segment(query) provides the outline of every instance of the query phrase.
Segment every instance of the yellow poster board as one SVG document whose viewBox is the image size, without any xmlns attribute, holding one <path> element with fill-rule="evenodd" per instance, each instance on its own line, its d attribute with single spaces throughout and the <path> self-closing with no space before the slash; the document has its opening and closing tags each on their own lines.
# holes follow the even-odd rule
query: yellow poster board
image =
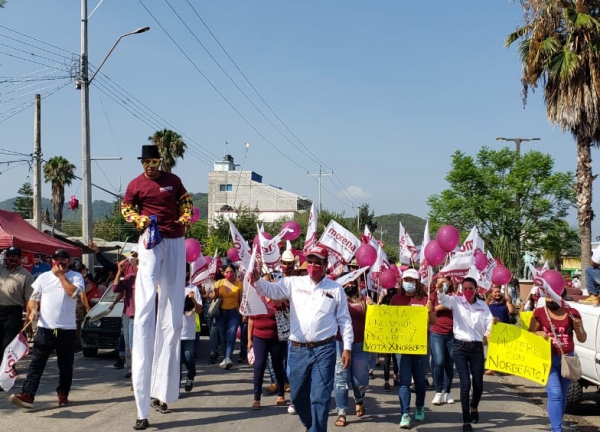
<svg viewBox="0 0 600 432">
<path fill-rule="evenodd" d="M 368 352 L 381 353 L 414 354 L 427 354 L 428 311 L 426 307 L 404 306 L 370 305 L 367 307 L 363 350 Z"/>
<path fill-rule="evenodd" d="M 488 346 L 488 353 L 486 361 L 486 369 L 493 370 L 522 377 L 543 385 L 546 385 L 551 366 L 551 350 L 550 341 L 513 325 L 501 323 L 496 323 L 492 328 Z"/>
<path fill-rule="evenodd" d="M 523 311 L 519 313 L 520 317 L 520 321 L 521 327 L 525 330 L 529 330 L 530 323 L 533 315 L 533 311 Z"/>
</svg>

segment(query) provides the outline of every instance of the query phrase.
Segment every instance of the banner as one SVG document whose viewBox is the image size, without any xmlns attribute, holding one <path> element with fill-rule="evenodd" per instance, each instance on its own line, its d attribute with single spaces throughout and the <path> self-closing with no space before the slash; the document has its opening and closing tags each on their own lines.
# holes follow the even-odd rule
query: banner
<svg viewBox="0 0 600 432">
<path fill-rule="evenodd" d="M 363 351 L 381 353 L 414 354 L 427 354 L 428 311 L 427 307 L 399 306 L 375 305 L 367 305 Z"/>
<path fill-rule="evenodd" d="M 399 222 L 399 261 L 403 264 L 413 264 L 417 259 L 417 250 L 411 238 L 406 230 L 403 226 L 401 222 Z"/>
<path fill-rule="evenodd" d="M 313 201 L 310 211 L 308 220 L 307 229 L 303 250 L 305 255 L 306 255 L 309 249 L 316 244 L 317 238 L 317 228 L 318 214 L 314 203 Z"/>
<path fill-rule="evenodd" d="M 19 333 L 7 347 L 6 347 L 0 367 L 0 386 L 5 391 L 9 391 L 13 386 L 16 380 L 17 376 L 14 369 L 15 364 L 29 353 L 29 348 L 27 340 L 23 332 L 19 332 Z"/>
<path fill-rule="evenodd" d="M 440 270 L 439 276 L 464 278 L 468 273 L 472 264 L 474 264 L 474 253 L 477 249 L 483 251 L 483 241 L 479 238 L 477 228 L 473 227 L 469 235 L 459 250 L 454 254 L 449 263 Z"/>
<path fill-rule="evenodd" d="M 252 271 L 248 270 L 244 276 L 243 283 L 243 293 L 239 311 L 241 315 L 248 316 L 267 314 L 267 307 L 261 296 L 251 282 L 251 277 Z M 254 267 L 256 260 L 256 248 L 253 249 L 248 268 L 251 269 Z"/>
<path fill-rule="evenodd" d="M 331 220 L 325 229 L 318 243 L 341 257 L 346 263 L 350 262 L 361 243 L 351 232 L 333 220 Z"/>
<path fill-rule="evenodd" d="M 551 350 L 550 341 L 513 325 L 501 323 L 496 323 L 492 328 L 488 346 L 488 353 L 486 361 L 486 369 L 522 377 L 546 386 L 551 366 Z"/>
<path fill-rule="evenodd" d="M 528 331 L 530 326 L 530 323 L 533 316 L 533 311 L 522 311 L 519 313 L 520 317 L 520 322 L 521 328 Z"/>
</svg>

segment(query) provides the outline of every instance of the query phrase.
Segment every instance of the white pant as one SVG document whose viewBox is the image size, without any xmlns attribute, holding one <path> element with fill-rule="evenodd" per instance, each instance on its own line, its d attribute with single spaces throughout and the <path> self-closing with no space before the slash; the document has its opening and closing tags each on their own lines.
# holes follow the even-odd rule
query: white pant
<svg viewBox="0 0 600 432">
<path fill-rule="evenodd" d="M 135 311 L 132 356 L 132 381 L 139 419 L 147 419 L 150 406 L 150 397 L 156 398 L 163 402 L 173 402 L 179 398 L 180 370 L 180 342 L 184 304 L 185 276 L 185 254 L 184 237 L 178 238 L 163 238 L 160 244 L 148 251 L 140 241 L 138 247 L 139 265 L 135 285 Z M 158 310 L 155 315 L 156 295 L 158 290 Z"/>
</svg>

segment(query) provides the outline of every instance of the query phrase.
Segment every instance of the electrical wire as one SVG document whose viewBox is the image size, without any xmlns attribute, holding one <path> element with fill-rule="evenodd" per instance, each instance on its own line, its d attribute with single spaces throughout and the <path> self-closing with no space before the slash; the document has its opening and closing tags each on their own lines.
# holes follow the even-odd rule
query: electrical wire
<svg viewBox="0 0 600 432">
<path fill-rule="evenodd" d="M 0 123 L 14 116 L 35 104 L 35 100 L 29 102 L 25 102 L 2 113 L 0 113 Z M 71 83 L 70 80 L 65 83 L 56 87 L 56 88 L 42 95 L 41 94 L 41 98 L 47 98 L 58 91 L 65 87 Z"/>
</svg>

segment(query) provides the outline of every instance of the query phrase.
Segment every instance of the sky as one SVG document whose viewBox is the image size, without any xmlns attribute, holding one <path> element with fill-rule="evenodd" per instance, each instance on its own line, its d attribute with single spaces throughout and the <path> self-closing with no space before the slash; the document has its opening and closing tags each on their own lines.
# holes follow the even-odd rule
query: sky
<svg viewBox="0 0 600 432">
<path fill-rule="evenodd" d="M 355 216 L 359 204 L 368 203 L 375 214 L 408 213 L 427 218 L 427 198 L 445 189 L 451 155 L 458 149 L 474 157 L 483 145 L 498 149 L 507 144 L 494 140 L 497 136 L 542 139 L 522 145 L 522 153 L 533 148 L 554 156 L 556 171 L 576 171 L 576 147 L 572 136 L 547 123 L 541 88 L 531 96 L 523 108 L 517 47 L 505 48 L 502 42 L 523 21 L 520 6 L 507 0 L 463 1 L 432 0 L 425 3 L 394 0 L 213 1 L 163 0 L 104 0 L 89 18 L 89 57 L 92 67 L 98 66 L 120 35 L 150 25 L 151 31 L 122 39 L 90 86 L 91 158 L 118 157 L 122 160 L 93 160 L 91 182 L 116 194 L 124 190 L 128 182 L 142 171 L 137 159 L 147 138 L 162 127 L 179 131 L 190 148 L 174 170 L 190 192 L 207 192 L 208 174 L 215 161 L 230 153 L 241 170 L 259 172 L 265 184 L 272 184 L 318 202 L 318 174 L 323 171 L 322 184 L 322 208 Z M 80 48 L 80 2 L 59 0 L 9 0 L 0 17 L 0 162 L 19 160 L 33 150 L 33 94 L 42 93 L 42 149 L 44 160 L 61 154 L 77 167 L 75 174 L 81 176 L 81 95 L 74 85 Z M 0 201 L 16 196 L 20 186 L 32 178 L 27 163 L 0 163 Z M 76 180 L 64 193 L 82 200 L 80 180 Z M 114 196 L 93 188 L 93 199 L 112 201 Z M 600 235 L 600 221 L 593 222 L 592 236 Z M 43 184 L 43 197 L 51 197 L 50 185 Z M 89 14 L 100 0 L 88 0 Z M 568 219 L 575 226 L 575 208 Z"/>
</svg>

